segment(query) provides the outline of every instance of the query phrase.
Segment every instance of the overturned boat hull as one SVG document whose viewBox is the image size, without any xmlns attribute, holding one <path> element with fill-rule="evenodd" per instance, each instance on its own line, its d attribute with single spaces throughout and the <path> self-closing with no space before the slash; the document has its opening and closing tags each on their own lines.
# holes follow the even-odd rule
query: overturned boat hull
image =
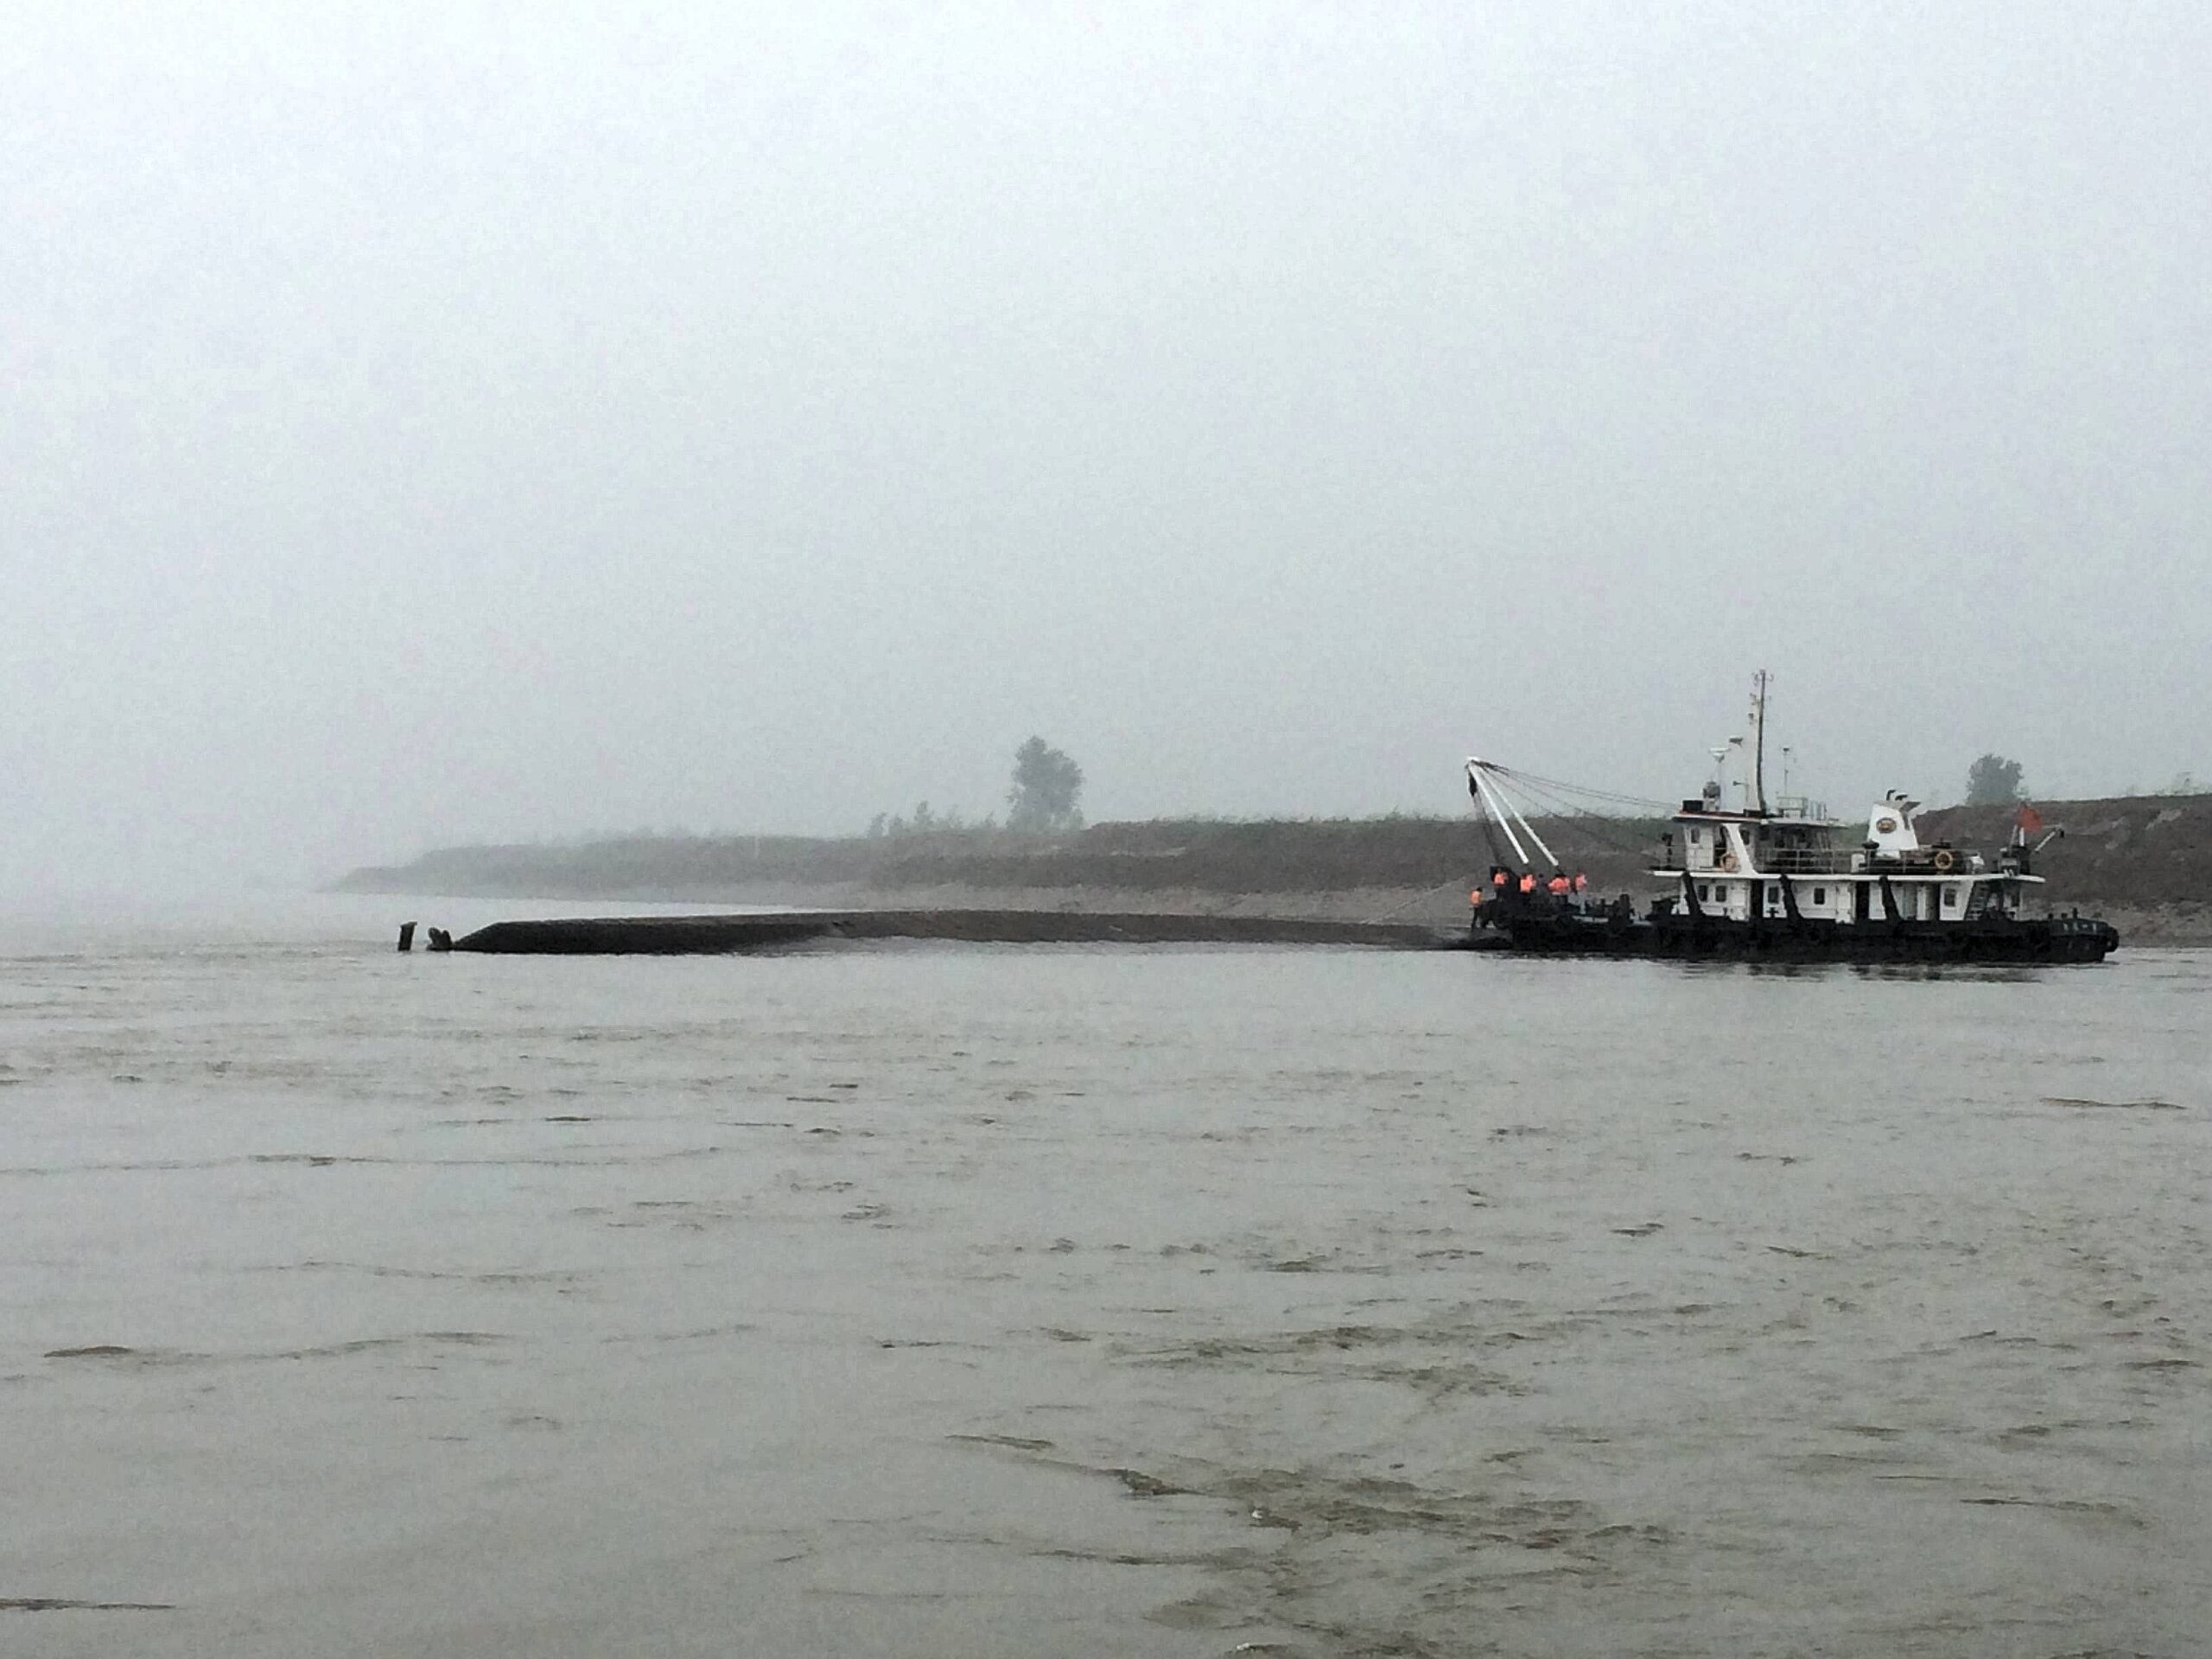
<svg viewBox="0 0 2212 1659">
<path fill-rule="evenodd" d="M 499 922 L 455 940 L 432 931 L 432 950 L 500 955 L 721 955 L 893 941 L 1014 944 L 1239 944 L 1346 946 L 1433 950 L 1457 945 L 1456 933 L 1424 925 L 1329 921 L 1306 918 L 986 909 L 921 909 L 559 918 Z"/>
</svg>

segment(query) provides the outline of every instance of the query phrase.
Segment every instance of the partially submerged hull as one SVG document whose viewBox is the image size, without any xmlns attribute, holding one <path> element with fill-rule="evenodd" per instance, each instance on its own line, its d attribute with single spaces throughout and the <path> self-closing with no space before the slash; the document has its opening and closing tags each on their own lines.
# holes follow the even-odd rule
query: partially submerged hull
<svg viewBox="0 0 2212 1659">
<path fill-rule="evenodd" d="M 704 955 L 761 952 L 844 944 L 908 940 L 990 944 L 1207 944 L 1347 946 L 1407 950 L 1446 949 L 1455 935 L 1427 925 L 1270 918 L 983 909 L 925 909 L 564 918 L 500 922 L 455 940 L 432 929 L 431 950 L 506 955 Z"/>
<path fill-rule="evenodd" d="M 1477 918 L 1476 937 L 1490 929 L 1497 947 L 1521 952 L 1649 957 L 1864 962 L 1971 962 L 2072 963 L 2101 962 L 2119 943 L 2117 930 L 2104 921 L 2082 917 L 2008 918 L 1975 923 L 1892 922 L 1876 926 L 1842 926 L 1783 919 L 1742 920 L 1664 914 L 1633 919 L 1616 912 L 1530 909 Z"/>
</svg>

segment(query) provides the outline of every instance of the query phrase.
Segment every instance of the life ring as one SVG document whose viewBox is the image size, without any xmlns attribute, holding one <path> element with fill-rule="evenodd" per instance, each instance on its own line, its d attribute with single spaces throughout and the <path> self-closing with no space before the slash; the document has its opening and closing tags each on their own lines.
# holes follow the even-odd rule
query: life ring
<svg viewBox="0 0 2212 1659">
<path fill-rule="evenodd" d="M 1955 867 L 1955 856 L 1949 849 L 1941 849 L 1935 853 L 1932 861 L 1935 868 L 1940 872 L 1948 872 Z"/>
<path fill-rule="evenodd" d="M 1736 856 L 1732 852 L 1722 853 L 1718 861 L 1718 868 L 1723 871 L 1732 872 L 1737 867 Z"/>
</svg>

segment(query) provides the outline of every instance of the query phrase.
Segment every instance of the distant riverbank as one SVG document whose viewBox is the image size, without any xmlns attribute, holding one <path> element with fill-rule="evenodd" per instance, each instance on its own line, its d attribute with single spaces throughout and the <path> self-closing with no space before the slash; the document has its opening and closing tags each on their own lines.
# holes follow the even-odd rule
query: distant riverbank
<svg viewBox="0 0 2212 1659">
<path fill-rule="evenodd" d="M 334 885 L 340 892 L 493 899 L 806 906 L 995 906 L 1448 922 L 1465 916 L 1468 892 L 1491 859 L 1478 827 L 1467 818 L 1389 817 L 1353 820 L 1164 820 L 1101 823 L 1070 836 L 1031 838 L 1001 831 L 868 837 L 638 836 L 563 844 L 486 845 L 436 849 L 404 865 L 357 868 Z M 2212 794 L 2038 804 L 2045 822 L 2069 830 L 2038 857 L 2047 906 L 2105 914 L 2131 943 L 2212 944 Z M 1598 892 L 1644 894 L 1653 887 L 1643 868 L 1665 825 L 1658 821 L 1538 823 L 1563 861 L 1588 874 Z M 1923 838 L 1993 849 L 2011 823 L 2007 808 L 1949 808 L 1921 815 Z"/>
</svg>

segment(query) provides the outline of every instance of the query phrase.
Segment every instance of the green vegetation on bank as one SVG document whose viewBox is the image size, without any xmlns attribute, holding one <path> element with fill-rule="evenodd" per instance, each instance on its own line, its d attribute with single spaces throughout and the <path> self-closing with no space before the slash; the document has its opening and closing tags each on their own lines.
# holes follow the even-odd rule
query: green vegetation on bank
<svg viewBox="0 0 2212 1659">
<path fill-rule="evenodd" d="M 1964 804 L 1970 806 L 2016 803 L 2026 799 L 2021 762 L 1986 752 L 1972 763 L 1968 772 Z"/>
<path fill-rule="evenodd" d="M 1084 823 L 1079 800 L 1084 779 L 1082 767 L 1064 752 L 1033 734 L 1016 750 L 1007 800 L 1007 829 L 1022 834 L 1057 834 L 1079 830 Z M 995 814 L 971 826 L 957 809 L 940 814 L 925 799 L 917 804 L 911 816 L 878 813 L 866 831 L 871 839 L 970 833 L 989 836 L 1000 828 Z"/>
<path fill-rule="evenodd" d="M 765 836 L 629 835 L 573 844 L 537 843 L 451 848 L 433 851 L 404 866 L 356 869 L 337 885 L 345 891 L 499 896 L 743 899 L 778 887 L 868 887 L 1198 888 L 1233 892 L 1319 891 L 1456 880 L 1460 865 L 1488 859 L 1478 833 L 1466 819 L 1395 817 L 1378 819 L 1247 822 L 1189 819 L 1099 823 L 1063 835 L 1026 834 L 1001 827 L 933 828 L 880 836 L 817 838 Z"/>
</svg>

